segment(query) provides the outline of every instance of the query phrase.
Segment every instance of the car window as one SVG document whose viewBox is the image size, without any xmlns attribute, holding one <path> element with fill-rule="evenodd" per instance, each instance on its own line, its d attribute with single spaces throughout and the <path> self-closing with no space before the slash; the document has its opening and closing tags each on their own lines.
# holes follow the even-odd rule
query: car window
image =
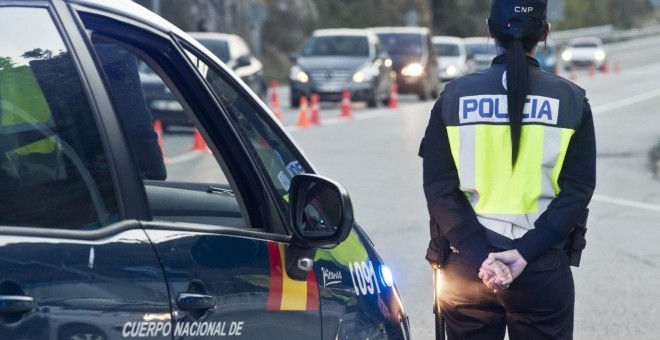
<svg viewBox="0 0 660 340">
<path fill-rule="evenodd" d="M 0 13 L 0 29 L 11 34 L 6 34 L 0 47 L 0 225 L 9 225 L 75 229 L 94 229 L 108 224 L 118 219 L 118 207 L 113 188 L 108 164 L 95 119 L 69 50 L 65 45 L 47 9 L 39 8 L 4 8 Z"/>
<path fill-rule="evenodd" d="M 460 56 L 460 53 L 459 46 L 455 44 L 438 43 L 434 43 L 436 44 L 433 44 L 436 54 L 440 55 L 441 56 Z"/>
<path fill-rule="evenodd" d="M 576 44 L 572 44 L 571 47 L 576 48 L 596 48 L 599 46 L 595 43 L 574 43 Z"/>
<path fill-rule="evenodd" d="M 209 39 L 199 38 L 198 41 L 208 49 L 222 61 L 226 64 L 230 59 L 228 42 L 226 40 L 216 39 Z"/>
<path fill-rule="evenodd" d="M 363 36 L 316 36 L 310 38 L 304 46 L 301 55 L 304 56 L 338 56 L 361 57 L 369 56 L 369 46 L 367 37 Z"/>
<path fill-rule="evenodd" d="M 172 84 L 167 82 L 161 72 L 156 72 L 157 64 L 146 57 L 139 56 L 127 46 L 98 36 L 93 35 L 92 40 L 94 48 L 108 83 L 114 103 L 130 144 L 143 179 L 161 181 L 211 183 L 229 186 L 229 182 L 221 167 L 207 150 L 205 145 L 194 145 L 204 143 L 195 128 L 193 114 L 186 109 L 182 99 L 175 95 L 176 91 Z M 155 113 L 168 110 L 170 115 L 177 115 L 187 118 L 191 127 L 182 127 L 178 130 L 167 134 L 162 130 L 161 123 Z"/>
<path fill-rule="evenodd" d="M 423 52 L 423 38 L 421 34 L 407 33 L 378 33 L 378 36 L 384 48 L 392 55 L 402 55 L 421 56 Z"/>
<path fill-rule="evenodd" d="M 198 68 L 233 121 L 254 159 L 269 180 L 269 185 L 274 189 L 278 196 L 280 205 L 284 208 L 288 208 L 288 196 L 292 177 L 298 174 L 312 172 L 305 168 L 305 163 L 289 143 L 285 142 L 286 138 L 278 130 L 270 117 L 265 117 L 265 112 L 244 92 L 238 90 L 235 83 L 231 83 L 227 77 L 208 65 L 207 61 L 199 59 L 193 52 L 189 51 L 188 56 Z"/>
</svg>

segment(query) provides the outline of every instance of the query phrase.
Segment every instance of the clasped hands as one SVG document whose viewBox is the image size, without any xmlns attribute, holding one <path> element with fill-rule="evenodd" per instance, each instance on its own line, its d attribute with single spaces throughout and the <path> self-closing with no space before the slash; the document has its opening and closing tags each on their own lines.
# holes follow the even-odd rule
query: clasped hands
<svg viewBox="0 0 660 340">
<path fill-rule="evenodd" d="M 511 283 L 519 276 L 527 265 L 526 261 L 516 249 L 495 253 L 490 253 L 487 259 L 482 264 L 478 276 L 489 289 L 496 293 L 508 288 Z"/>
</svg>

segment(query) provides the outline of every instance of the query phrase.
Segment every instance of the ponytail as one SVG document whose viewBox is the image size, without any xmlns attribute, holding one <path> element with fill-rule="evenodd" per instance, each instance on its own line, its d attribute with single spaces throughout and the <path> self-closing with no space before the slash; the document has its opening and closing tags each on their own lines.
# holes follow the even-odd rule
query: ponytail
<svg viewBox="0 0 660 340">
<path fill-rule="evenodd" d="M 526 57 L 521 39 L 515 38 L 507 53 L 506 67 L 507 79 L 507 97 L 509 121 L 512 150 L 512 166 L 516 164 L 518 154 L 520 145 L 523 111 L 529 89 L 528 82 L 528 71 Z"/>
<path fill-rule="evenodd" d="M 507 99 L 512 151 L 512 165 L 515 166 L 519 152 L 522 129 L 523 112 L 527 95 L 529 91 L 529 80 L 526 53 L 532 50 L 538 43 L 540 38 L 548 32 L 548 24 L 544 21 L 535 32 L 521 37 L 517 35 L 515 37 L 504 33 L 509 28 L 497 25 L 492 20 L 488 20 L 489 33 L 496 39 L 503 48 L 507 49 L 506 69 L 507 79 L 506 83 L 507 89 Z"/>
</svg>

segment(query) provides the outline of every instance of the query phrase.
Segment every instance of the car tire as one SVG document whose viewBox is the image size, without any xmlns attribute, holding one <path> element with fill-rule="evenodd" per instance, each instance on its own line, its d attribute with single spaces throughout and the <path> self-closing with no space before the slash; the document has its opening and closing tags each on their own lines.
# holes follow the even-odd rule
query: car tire
<svg viewBox="0 0 660 340">
<path fill-rule="evenodd" d="M 425 101 L 429 99 L 431 95 L 431 90 L 427 80 L 422 83 L 422 84 L 421 88 L 418 93 L 419 100 L 421 101 Z"/>
<path fill-rule="evenodd" d="M 379 99 L 378 86 L 377 88 L 376 84 L 372 90 L 372 93 L 370 97 L 367 102 L 367 106 L 370 108 L 376 108 L 378 107 L 380 103 Z"/>
<path fill-rule="evenodd" d="M 297 98 L 291 97 L 290 102 L 290 107 L 293 108 L 298 108 L 299 106 L 300 98 Z"/>
</svg>

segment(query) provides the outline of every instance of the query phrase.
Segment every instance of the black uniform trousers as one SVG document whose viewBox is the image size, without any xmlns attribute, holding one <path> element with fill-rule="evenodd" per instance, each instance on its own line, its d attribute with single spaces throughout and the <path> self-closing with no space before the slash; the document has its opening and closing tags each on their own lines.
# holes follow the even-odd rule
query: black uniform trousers
<svg viewBox="0 0 660 340">
<path fill-rule="evenodd" d="M 559 250 L 551 250 L 536 261 L 528 265 L 521 275 L 513 281 L 509 288 L 497 294 L 488 289 L 477 276 L 477 269 L 469 265 L 467 259 L 461 257 L 460 253 L 450 253 L 447 265 L 442 271 L 441 312 L 445 319 L 447 335 L 449 340 L 462 339 L 474 340 L 487 339 L 503 339 L 507 329 L 509 340 L 528 339 L 572 339 L 574 316 L 574 301 L 575 295 L 573 278 L 566 253 Z"/>
</svg>

